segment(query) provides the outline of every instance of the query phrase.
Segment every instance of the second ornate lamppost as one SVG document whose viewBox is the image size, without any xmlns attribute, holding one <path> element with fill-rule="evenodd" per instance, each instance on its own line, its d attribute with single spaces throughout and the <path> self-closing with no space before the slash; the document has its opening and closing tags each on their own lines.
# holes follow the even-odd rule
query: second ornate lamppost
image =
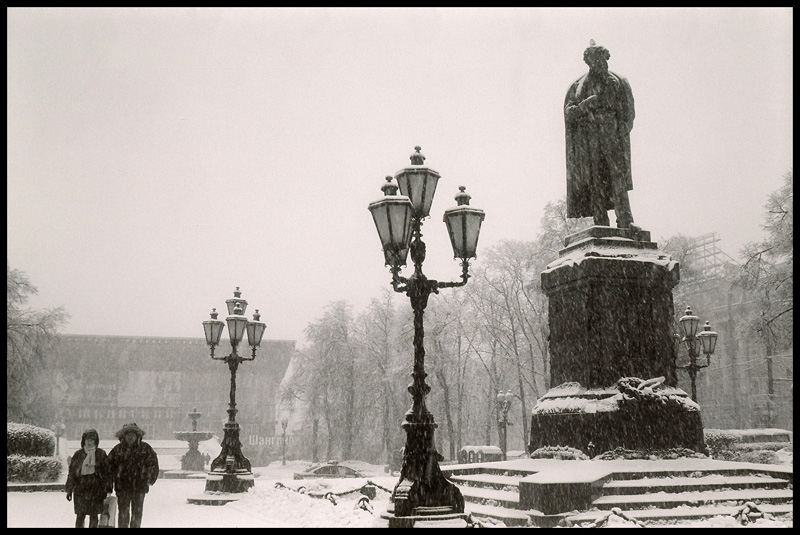
<svg viewBox="0 0 800 535">
<path fill-rule="evenodd" d="M 507 428 L 509 424 L 508 419 L 508 413 L 512 403 L 514 395 L 509 390 L 506 394 L 501 391 L 497 396 L 497 407 L 499 410 L 498 422 L 502 428 L 501 447 L 503 460 L 507 460 Z"/>
<path fill-rule="evenodd" d="M 369 205 L 382 245 L 386 265 L 391 269 L 393 290 L 408 295 L 414 314 L 414 348 L 413 381 L 408 389 L 412 397 L 412 407 L 406 414 L 402 425 L 407 435 L 400 478 L 391 496 L 392 505 L 387 512 L 390 527 L 411 527 L 415 517 L 464 517 L 464 500 L 458 488 L 443 476 L 438 464 L 444 457 L 435 450 L 434 431 L 436 427 L 432 413 L 426 408 L 425 397 L 431 389 L 425 382 L 423 316 L 430 293 L 438 293 L 439 289 L 464 286 L 468 279 L 469 259 L 474 258 L 484 211 L 469 206 L 470 197 L 462 186 L 456 196 L 457 206 L 445 211 L 444 216 L 455 258 L 461 259 L 461 282 L 442 282 L 428 278 L 421 272 L 426 250 L 421 231 L 422 223 L 429 213 L 440 174 L 424 165 L 424 158 L 418 145 L 411 157 L 411 166 L 396 172 L 396 186 L 390 176 L 381 188 L 385 196 Z M 406 258 L 410 251 L 415 273 L 407 278 L 400 275 L 401 267 L 406 265 Z"/>
<path fill-rule="evenodd" d="M 254 311 L 253 320 L 248 320 L 244 315 L 248 302 L 241 298 L 241 293 L 237 287 L 233 298 L 226 300 L 228 315 L 225 323 L 217 319 L 218 314 L 214 308 L 211 313 L 211 319 L 203 322 L 206 341 L 210 347 L 211 359 L 224 361 L 228 365 L 231 375 L 228 420 L 224 425 L 224 436 L 221 446 L 221 452 L 211 463 L 211 469 L 206 480 L 206 492 L 242 493 L 255 484 L 250 462 L 243 454 L 239 436 L 240 428 L 235 418 L 236 412 L 236 372 L 241 362 L 254 360 L 266 326 L 260 319 L 259 310 Z M 224 357 L 214 357 L 215 348 L 219 343 L 226 322 L 227 324 L 232 352 Z M 240 356 L 237 349 L 246 331 L 252 353 L 250 357 Z"/>
<path fill-rule="evenodd" d="M 699 322 L 699 318 L 693 314 L 691 308 L 687 307 L 685 314 L 679 320 L 684 336 L 683 340 L 687 348 L 689 356 L 689 364 L 676 367 L 687 370 L 691 381 L 691 397 L 693 401 L 697 402 L 696 380 L 698 370 L 708 367 L 710 363 L 710 357 L 714 352 L 718 334 L 710 330 L 710 326 L 708 321 L 706 321 L 702 331 L 698 334 L 697 329 Z M 705 358 L 705 364 L 697 363 L 701 348 Z"/>
</svg>

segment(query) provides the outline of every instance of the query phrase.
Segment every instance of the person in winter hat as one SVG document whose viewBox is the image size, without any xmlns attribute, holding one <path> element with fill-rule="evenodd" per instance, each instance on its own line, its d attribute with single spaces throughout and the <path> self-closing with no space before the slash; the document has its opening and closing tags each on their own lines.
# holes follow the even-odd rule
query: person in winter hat
<svg viewBox="0 0 800 535">
<path fill-rule="evenodd" d="M 112 485 L 107 453 L 99 447 L 99 435 L 95 429 L 88 429 L 81 436 L 81 448 L 71 458 L 66 484 L 66 497 L 68 501 L 73 501 L 76 517 L 75 528 L 83 528 L 86 516 L 89 515 L 89 528 L 98 528 L 98 518 L 102 510 L 103 502 L 106 496 L 112 492 Z"/>
<path fill-rule="evenodd" d="M 154 484 L 159 474 L 159 468 L 157 455 L 151 446 L 141 440 L 145 432 L 134 423 L 124 425 L 115 435 L 120 441 L 111 451 L 108 457 L 114 486 L 118 500 L 118 528 L 141 528 L 144 500 L 150 486 Z"/>
</svg>

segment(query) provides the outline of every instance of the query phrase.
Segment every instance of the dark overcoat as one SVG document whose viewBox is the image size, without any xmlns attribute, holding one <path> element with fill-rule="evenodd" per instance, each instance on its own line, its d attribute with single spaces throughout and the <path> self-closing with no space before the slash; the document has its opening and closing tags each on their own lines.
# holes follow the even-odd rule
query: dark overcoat
<svg viewBox="0 0 800 535">
<path fill-rule="evenodd" d="M 607 107 L 604 112 L 613 112 L 617 120 L 614 143 L 619 147 L 620 152 L 618 176 L 592 177 L 592 169 L 599 169 L 607 173 L 608 167 L 589 160 L 593 151 L 589 149 L 590 135 L 597 135 L 598 130 L 589 126 L 585 113 L 578 110 L 577 106 L 590 95 L 587 82 L 588 73 L 579 78 L 569 87 L 564 104 L 567 181 L 567 218 L 593 217 L 592 198 L 597 195 L 606 210 L 614 210 L 613 199 L 610 190 L 594 191 L 593 186 L 600 183 L 606 184 L 610 188 L 611 180 L 621 180 L 629 192 L 632 188 L 630 134 L 635 116 L 633 94 L 627 79 L 618 74 L 608 71 L 609 82 L 607 86 L 609 94 L 604 95 L 603 101 Z"/>
<path fill-rule="evenodd" d="M 157 455 L 151 446 L 139 438 L 132 446 L 128 446 L 123 437 L 119 444 L 115 445 L 109 454 L 109 462 L 112 473 L 114 488 L 118 492 L 148 493 L 150 485 L 154 484 L 159 474 L 159 467 Z"/>
<path fill-rule="evenodd" d="M 104 498 L 112 491 L 111 473 L 109 469 L 108 456 L 104 450 L 98 447 L 95 451 L 95 474 L 81 475 L 81 467 L 87 455 L 83 448 L 85 437 L 85 432 L 81 442 L 81 449 L 74 453 L 70 462 L 65 489 L 67 493 L 71 493 L 73 497 L 74 511 L 76 515 L 96 515 L 101 513 Z"/>
</svg>

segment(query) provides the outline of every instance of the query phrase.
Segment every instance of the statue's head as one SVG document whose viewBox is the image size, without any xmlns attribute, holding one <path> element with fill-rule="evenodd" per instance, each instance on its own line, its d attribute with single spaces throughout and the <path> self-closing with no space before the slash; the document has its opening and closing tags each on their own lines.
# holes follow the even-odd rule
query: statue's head
<svg viewBox="0 0 800 535">
<path fill-rule="evenodd" d="M 610 58 L 610 52 L 605 47 L 596 45 L 595 40 L 590 40 L 590 46 L 585 49 L 583 56 L 584 61 L 590 68 L 590 70 L 607 70 L 608 66 L 607 62 Z"/>
</svg>

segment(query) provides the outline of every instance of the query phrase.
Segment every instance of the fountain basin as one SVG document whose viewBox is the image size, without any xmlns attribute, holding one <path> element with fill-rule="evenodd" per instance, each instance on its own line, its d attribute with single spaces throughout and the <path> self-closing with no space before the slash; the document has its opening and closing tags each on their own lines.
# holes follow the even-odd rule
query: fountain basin
<svg viewBox="0 0 800 535">
<path fill-rule="evenodd" d="M 213 432 L 193 431 L 184 431 L 180 432 L 174 432 L 174 435 L 177 440 L 180 440 L 197 443 L 208 440 L 214 436 Z"/>
</svg>

